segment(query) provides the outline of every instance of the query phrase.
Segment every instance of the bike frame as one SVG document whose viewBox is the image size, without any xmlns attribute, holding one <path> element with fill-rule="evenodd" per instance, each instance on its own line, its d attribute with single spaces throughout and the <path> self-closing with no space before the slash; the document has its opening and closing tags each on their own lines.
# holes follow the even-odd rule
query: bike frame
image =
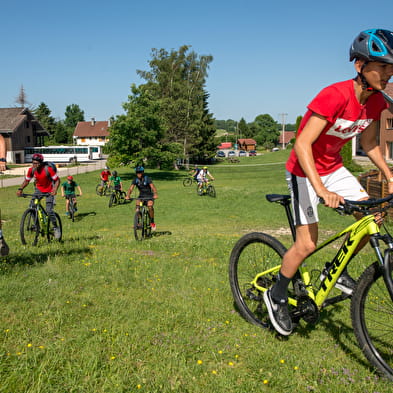
<svg viewBox="0 0 393 393">
<path fill-rule="evenodd" d="M 46 236 L 48 233 L 48 221 L 49 219 L 48 215 L 46 211 L 41 204 L 41 198 L 34 197 L 34 205 L 33 207 L 37 212 L 38 219 L 40 227 L 40 231 L 42 231 Z"/>
<path fill-rule="evenodd" d="M 381 266 L 385 266 L 384 273 L 384 279 L 389 291 L 391 297 L 393 302 L 393 284 L 389 274 L 387 259 L 393 250 L 393 240 L 388 236 L 381 235 L 374 216 L 370 214 L 365 216 L 343 230 L 330 237 L 319 245 L 312 254 L 308 256 L 298 270 L 310 298 L 313 299 L 319 310 L 323 307 L 328 296 L 342 272 L 350 260 L 357 247 L 364 237 L 369 236 L 371 245 L 374 249 L 378 260 Z M 344 242 L 331 262 L 331 267 L 327 275 L 323 281 L 319 290 L 315 292 L 311 283 L 311 276 L 306 266 L 307 259 L 331 243 L 346 235 Z M 251 283 L 254 287 L 263 292 L 268 289 L 258 285 L 258 279 L 266 274 L 277 273 L 282 265 L 277 266 L 261 273 L 257 274 Z M 382 255 L 379 245 L 379 240 L 383 240 L 388 246 L 388 253 Z M 289 296 L 288 303 L 297 307 L 297 301 Z"/>
</svg>

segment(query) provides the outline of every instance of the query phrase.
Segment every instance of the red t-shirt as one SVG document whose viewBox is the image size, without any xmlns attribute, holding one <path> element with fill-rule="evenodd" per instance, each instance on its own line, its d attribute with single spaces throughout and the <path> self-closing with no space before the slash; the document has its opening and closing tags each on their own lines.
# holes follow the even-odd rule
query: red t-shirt
<svg viewBox="0 0 393 393">
<path fill-rule="evenodd" d="M 50 166 L 47 166 L 47 168 L 51 177 L 51 178 L 48 177 L 46 172 L 45 167 L 43 167 L 39 169 L 37 168 L 34 173 L 34 177 L 36 180 L 36 188 L 40 191 L 44 193 L 48 193 L 52 191 L 53 187 L 53 182 L 57 180 L 58 176 Z M 33 177 L 32 172 L 33 167 L 30 167 L 28 171 L 26 176 L 26 180 L 30 182 Z"/>
<path fill-rule="evenodd" d="M 109 179 L 109 177 L 111 173 L 109 170 L 105 170 L 101 172 L 101 179 L 104 181 L 108 181 Z"/>
<path fill-rule="evenodd" d="M 313 113 L 318 114 L 326 118 L 328 124 L 313 144 L 312 149 L 315 164 L 317 171 L 320 176 L 328 175 L 343 166 L 340 152 L 343 146 L 351 139 L 368 127 L 372 122 L 380 119 L 381 112 L 387 108 L 387 104 L 380 92 L 374 94 L 369 97 L 365 105 L 360 104 L 356 97 L 354 87 L 354 82 L 352 79 L 331 85 L 322 90 L 312 101 L 308 106 L 308 110 L 303 118 L 298 131 L 298 135 L 301 133 L 305 125 Z M 306 177 L 300 165 L 294 149 L 293 149 L 287 162 L 286 169 L 297 176 Z"/>
</svg>

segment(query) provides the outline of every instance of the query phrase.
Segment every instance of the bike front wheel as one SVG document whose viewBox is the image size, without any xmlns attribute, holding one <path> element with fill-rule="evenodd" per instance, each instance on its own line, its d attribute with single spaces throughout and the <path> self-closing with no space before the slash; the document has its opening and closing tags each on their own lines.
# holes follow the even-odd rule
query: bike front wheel
<svg viewBox="0 0 393 393">
<path fill-rule="evenodd" d="M 25 244 L 30 244 L 34 246 L 37 244 L 40 232 L 40 229 L 36 210 L 32 209 L 27 209 L 23 214 L 20 225 L 20 235 L 22 244 L 27 245 Z"/>
<path fill-rule="evenodd" d="M 215 198 L 216 196 L 216 192 L 214 186 L 210 185 L 209 185 L 207 189 L 207 194 L 211 197 Z"/>
<path fill-rule="evenodd" d="M 142 234 L 143 238 L 147 238 L 151 237 L 151 220 L 148 211 L 145 211 L 143 215 L 143 232 Z"/>
<path fill-rule="evenodd" d="M 377 370 L 382 375 L 393 381 L 393 348 L 392 343 L 393 327 L 392 323 L 393 315 L 393 303 L 384 281 L 382 268 L 377 261 L 365 270 L 359 279 L 351 301 L 351 316 L 353 327 L 358 343 L 364 354 L 369 361 Z M 393 265 L 390 261 L 390 277 L 392 278 Z"/>
<path fill-rule="evenodd" d="M 243 236 L 235 245 L 231 253 L 229 267 L 229 281 L 235 303 L 240 314 L 249 322 L 258 326 L 267 327 L 269 326 L 267 310 L 263 300 L 263 290 L 257 287 L 252 283 L 257 275 L 261 274 L 257 280 L 257 285 L 265 289 L 270 288 L 277 280 L 277 275 L 281 265 L 282 258 L 287 249 L 276 239 L 264 233 L 255 232 Z"/>
<path fill-rule="evenodd" d="M 96 193 L 98 196 L 102 196 L 103 195 L 103 191 L 104 187 L 100 184 L 99 183 L 96 187 Z"/>
<path fill-rule="evenodd" d="M 53 240 L 59 241 L 60 242 L 62 238 L 62 224 L 61 220 L 59 216 L 55 211 L 54 213 L 56 224 L 52 223 L 51 217 L 47 217 L 48 222 L 47 233 L 47 239 L 49 243 Z M 56 232 L 58 233 L 56 235 L 55 231 Z"/>
<path fill-rule="evenodd" d="M 142 240 L 143 238 L 143 224 L 142 213 L 139 211 L 138 210 L 135 214 L 134 219 L 134 235 L 136 240 Z"/>
<path fill-rule="evenodd" d="M 117 200 L 116 195 L 113 193 L 112 193 L 109 199 L 109 203 L 108 204 L 109 208 L 116 204 Z"/>
<path fill-rule="evenodd" d="M 183 180 L 183 186 L 186 187 L 191 186 L 193 181 L 192 180 L 191 178 L 187 178 Z"/>
</svg>

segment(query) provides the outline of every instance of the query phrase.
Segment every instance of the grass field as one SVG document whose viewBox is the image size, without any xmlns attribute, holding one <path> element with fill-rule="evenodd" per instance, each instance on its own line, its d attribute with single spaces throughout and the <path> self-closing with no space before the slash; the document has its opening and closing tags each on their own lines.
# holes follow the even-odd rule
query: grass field
<svg viewBox="0 0 393 393">
<path fill-rule="evenodd" d="M 141 242 L 134 241 L 132 226 L 134 204 L 129 204 L 108 208 L 108 198 L 95 196 L 98 172 L 76 176 L 84 194 L 79 200 L 79 214 L 74 223 L 64 217 L 64 201 L 58 196 L 56 210 L 62 215 L 64 230 L 63 243 L 46 244 L 42 239 L 37 247 L 20 245 L 19 221 L 29 201 L 15 197 L 16 187 L 0 189 L 0 206 L 4 222 L 3 231 L 11 250 L 10 255 L 0 261 L 0 392 L 14 393 L 63 392 L 93 393 L 170 392 L 188 393 L 251 392 L 392 392 L 392 383 L 378 377 L 357 346 L 350 321 L 348 303 L 323 311 L 320 323 L 314 326 L 301 325 L 289 339 L 278 339 L 273 332 L 249 324 L 235 311 L 228 281 L 228 260 L 232 247 L 243 234 L 252 231 L 264 231 L 279 236 L 283 244 L 290 245 L 290 239 L 283 211 L 265 200 L 264 194 L 286 192 L 284 168 L 287 152 L 280 152 L 242 158 L 240 164 L 220 164 L 209 168 L 216 179 L 217 198 L 197 197 L 194 186 L 185 189 L 181 182 L 184 172 L 149 171 L 159 192 L 156 208 L 157 233 L 152 239 Z M 353 221 L 322 207 L 320 211 L 321 223 L 321 238 Z M 349 269 L 354 276 L 375 259 L 368 246 Z M 131 169 L 118 168 L 124 184 L 127 188 L 133 176 Z"/>
</svg>

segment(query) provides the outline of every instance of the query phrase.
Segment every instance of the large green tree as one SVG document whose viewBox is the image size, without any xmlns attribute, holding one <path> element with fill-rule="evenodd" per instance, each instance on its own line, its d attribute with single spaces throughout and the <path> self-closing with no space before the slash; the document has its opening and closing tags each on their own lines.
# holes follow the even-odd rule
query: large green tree
<svg viewBox="0 0 393 393">
<path fill-rule="evenodd" d="M 44 128 L 44 129 L 48 131 L 50 135 L 52 138 L 55 132 L 56 123 L 55 119 L 51 116 L 51 111 L 47 105 L 43 102 L 41 102 L 38 107 L 34 110 L 34 114 L 35 118 L 39 121 Z"/>
<path fill-rule="evenodd" d="M 72 136 L 76 126 L 78 122 L 86 120 L 84 118 L 84 111 L 76 104 L 71 104 L 66 107 L 65 112 L 64 126 L 66 130 L 66 141 L 64 142 L 72 142 Z"/>
<path fill-rule="evenodd" d="M 253 123 L 250 124 L 250 131 L 254 138 L 258 144 L 263 146 L 268 149 L 272 148 L 278 143 L 279 139 L 279 127 L 277 122 L 268 114 L 261 114 L 256 117 Z"/>
</svg>

